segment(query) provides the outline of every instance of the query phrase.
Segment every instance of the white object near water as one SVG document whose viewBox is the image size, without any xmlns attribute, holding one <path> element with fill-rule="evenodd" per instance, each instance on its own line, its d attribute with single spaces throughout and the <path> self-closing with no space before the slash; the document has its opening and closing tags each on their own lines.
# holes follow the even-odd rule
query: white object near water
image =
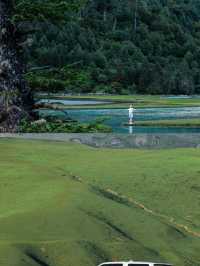
<svg viewBox="0 0 200 266">
<path fill-rule="evenodd" d="M 164 263 L 159 263 L 149 262 L 133 261 L 123 262 L 125 261 L 120 261 L 116 262 L 105 262 L 97 266 L 172 266 L 172 264 Z"/>
<path fill-rule="evenodd" d="M 128 110 L 129 114 L 129 124 L 133 124 L 134 112 L 136 109 L 133 108 L 133 104 L 132 106 L 131 104 Z"/>
</svg>

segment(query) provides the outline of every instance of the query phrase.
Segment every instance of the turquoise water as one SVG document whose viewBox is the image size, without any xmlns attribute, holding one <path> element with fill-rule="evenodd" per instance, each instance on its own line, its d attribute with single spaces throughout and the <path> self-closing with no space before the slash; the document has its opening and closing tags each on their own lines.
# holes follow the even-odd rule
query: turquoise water
<svg viewBox="0 0 200 266">
<path fill-rule="evenodd" d="M 200 128 L 170 127 L 171 128 L 155 127 L 127 127 L 122 125 L 128 121 L 128 110 L 124 109 L 88 109 L 86 110 L 65 110 L 64 112 L 60 111 L 45 110 L 41 110 L 40 113 L 45 116 L 46 115 L 55 115 L 59 117 L 63 117 L 67 115 L 76 120 L 83 122 L 90 122 L 98 119 L 105 118 L 105 123 L 113 128 L 113 132 L 124 133 L 200 133 Z M 137 109 L 135 113 L 135 120 L 137 121 L 154 120 L 167 119 L 200 118 L 200 107 L 188 107 L 182 108 L 149 108 Z"/>
<path fill-rule="evenodd" d="M 108 101 L 103 101 L 87 100 L 77 100 L 69 99 L 71 100 L 61 99 L 43 99 L 38 102 L 40 103 L 50 103 L 48 104 L 52 103 L 66 105 L 96 105 L 100 104 L 111 103 Z"/>
</svg>

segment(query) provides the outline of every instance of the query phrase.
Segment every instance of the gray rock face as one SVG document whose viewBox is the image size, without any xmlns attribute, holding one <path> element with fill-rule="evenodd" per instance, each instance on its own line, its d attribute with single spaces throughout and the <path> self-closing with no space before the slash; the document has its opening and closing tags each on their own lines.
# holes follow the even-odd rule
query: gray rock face
<svg viewBox="0 0 200 266">
<path fill-rule="evenodd" d="M 99 133 L 93 134 L 94 133 L 86 134 L 69 134 L 65 133 L 53 134 L 46 133 L 40 134 L 10 134 L 0 134 L 0 138 L 11 138 L 34 139 L 40 140 L 59 141 L 69 141 L 87 145 L 98 148 L 102 147 L 113 148 L 126 148 L 149 149 L 178 148 L 183 147 L 187 147 L 200 148 L 200 134 L 196 133 L 196 134 L 140 134 L 133 135 L 121 134 L 97 134 Z"/>
<path fill-rule="evenodd" d="M 24 71 L 24 66 L 21 62 L 18 47 L 16 40 L 16 30 L 10 21 L 9 17 L 12 12 L 12 5 L 13 1 L 9 1 L 1 0 L 0 3 L 0 132 L 12 132 L 16 131 L 17 126 L 20 120 L 25 114 L 25 113 L 29 113 L 29 108 L 32 107 L 31 104 L 33 102 L 30 91 L 27 87 L 22 75 Z"/>
</svg>

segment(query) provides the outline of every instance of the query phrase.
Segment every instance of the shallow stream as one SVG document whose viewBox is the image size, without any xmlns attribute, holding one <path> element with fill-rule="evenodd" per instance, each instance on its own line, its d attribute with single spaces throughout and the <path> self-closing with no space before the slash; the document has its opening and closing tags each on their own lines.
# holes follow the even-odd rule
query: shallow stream
<svg viewBox="0 0 200 266">
<path fill-rule="evenodd" d="M 127 127 L 122 125 L 128 121 L 128 110 L 124 109 L 79 109 L 77 110 L 68 110 L 62 111 L 46 110 L 42 110 L 39 112 L 43 115 L 54 115 L 58 117 L 63 117 L 68 115 L 70 117 L 81 122 L 89 122 L 93 121 L 97 119 L 105 119 L 104 123 L 112 127 L 113 132 L 122 133 L 200 133 L 200 128 L 174 127 Z M 138 108 L 135 112 L 135 120 L 138 121 L 156 120 L 173 119 L 196 118 L 200 118 L 200 107 L 182 107 L 178 108 Z"/>
</svg>

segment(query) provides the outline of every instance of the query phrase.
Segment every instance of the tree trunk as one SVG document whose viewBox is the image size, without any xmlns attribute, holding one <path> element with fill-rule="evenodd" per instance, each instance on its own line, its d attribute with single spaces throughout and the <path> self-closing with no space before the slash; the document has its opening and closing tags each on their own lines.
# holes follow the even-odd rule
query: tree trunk
<svg viewBox="0 0 200 266">
<path fill-rule="evenodd" d="M 113 27 L 112 31 L 115 31 L 117 26 L 117 18 L 114 19 Z"/>
<path fill-rule="evenodd" d="M 16 132 L 19 124 L 22 118 L 29 116 L 31 112 L 33 104 L 33 99 L 30 90 L 27 86 L 25 81 L 23 78 L 24 71 L 25 69 L 20 56 L 18 48 L 15 28 L 10 21 L 12 13 L 12 0 L 0 0 L 0 132 Z"/>
<path fill-rule="evenodd" d="M 107 20 L 107 13 L 106 9 L 104 9 L 103 16 L 103 21 L 106 22 Z"/>
<path fill-rule="evenodd" d="M 138 5 L 138 0 L 135 0 L 135 6 L 134 19 L 134 30 L 136 34 L 137 28 L 137 19 Z"/>
</svg>

